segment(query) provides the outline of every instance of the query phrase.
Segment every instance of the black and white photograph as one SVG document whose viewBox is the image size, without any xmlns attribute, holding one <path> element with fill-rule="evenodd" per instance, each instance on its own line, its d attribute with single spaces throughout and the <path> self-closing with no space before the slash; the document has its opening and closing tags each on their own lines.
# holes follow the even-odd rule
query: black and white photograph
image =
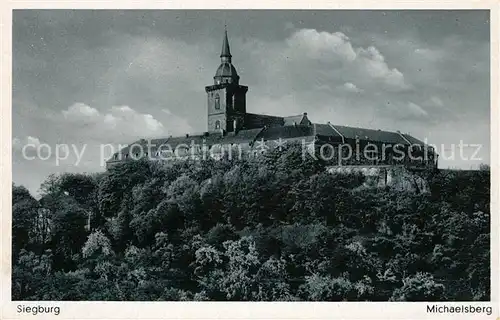
<svg viewBox="0 0 500 320">
<path fill-rule="evenodd" d="M 427 314 L 493 316 L 492 304 L 468 304 L 493 300 L 491 258 L 491 214 L 492 123 L 490 10 L 420 10 L 398 9 L 359 10 L 85 9 L 16 9 L 12 11 L 12 127 L 11 144 L 12 190 L 11 246 L 4 242 L 3 250 L 11 250 L 10 294 L 18 315 L 59 314 L 59 307 L 37 306 L 35 301 L 96 301 L 383 302 L 427 302 Z M 463 302 L 459 307 L 449 307 L 444 303 Z"/>
</svg>

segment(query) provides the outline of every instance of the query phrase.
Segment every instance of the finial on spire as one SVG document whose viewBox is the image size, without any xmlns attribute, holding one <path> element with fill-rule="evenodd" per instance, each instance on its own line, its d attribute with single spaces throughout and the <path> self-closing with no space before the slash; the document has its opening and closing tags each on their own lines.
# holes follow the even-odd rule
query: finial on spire
<svg viewBox="0 0 500 320">
<path fill-rule="evenodd" d="M 228 38 L 227 33 L 227 24 L 225 24 L 224 35 L 223 40 L 222 49 L 220 57 L 222 58 L 226 58 L 226 61 L 230 62 L 231 56 L 230 51 Z"/>
</svg>

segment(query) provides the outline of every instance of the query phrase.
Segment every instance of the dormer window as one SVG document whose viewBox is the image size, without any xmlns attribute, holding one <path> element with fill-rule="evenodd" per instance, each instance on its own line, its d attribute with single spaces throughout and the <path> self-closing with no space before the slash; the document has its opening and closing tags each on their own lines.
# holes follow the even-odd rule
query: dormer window
<svg viewBox="0 0 500 320">
<path fill-rule="evenodd" d="M 216 94 L 215 97 L 215 109 L 218 110 L 220 109 L 220 98 L 219 94 Z"/>
</svg>

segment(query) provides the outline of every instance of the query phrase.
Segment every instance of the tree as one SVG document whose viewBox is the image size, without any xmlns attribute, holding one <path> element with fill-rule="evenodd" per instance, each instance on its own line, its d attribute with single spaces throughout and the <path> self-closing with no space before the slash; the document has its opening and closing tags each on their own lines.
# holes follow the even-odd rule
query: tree
<svg viewBox="0 0 500 320">
<path fill-rule="evenodd" d="M 147 161 L 138 160 L 123 163 L 109 169 L 107 173 L 102 178 L 99 183 L 97 197 L 99 212 L 103 217 L 110 217 L 115 215 L 120 211 L 122 202 L 124 198 L 130 196 L 132 188 L 137 185 L 143 183 L 151 177 L 152 173 L 150 165 Z"/>
<path fill-rule="evenodd" d="M 430 194 L 422 194 L 389 188 L 373 188 L 365 184 L 362 175 L 325 173 L 324 163 L 315 161 L 310 157 L 302 158 L 301 146 L 290 145 L 281 150 L 273 150 L 254 160 L 189 161 L 169 163 L 133 161 L 112 168 L 102 175 L 66 174 L 49 177 L 42 187 L 42 198 L 37 202 L 24 187 L 13 186 L 13 251 L 12 296 L 21 300 L 151 300 L 342 301 L 368 301 L 488 300 L 490 296 L 490 245 L 489 170 L 468 171 L 434 170 L 423 174 L 430 182 Z"/>
<path fill-rule="evenodd" d="M 306 276 L 306 281 L 304 285 L 302 285 L 300 289 L 303 293 L 303 295 L 306 300 L 319 301 L 347 301 L 355 298 L 356 294 L 354 285 L 344 276 L 337 278 L 333 278 L 330 276 L 321 276 L 317 274 L 314 274 L 310 276 Z"/>
<path fill-rule="evenodd" d="M 438 283 L 434 280 L 433 276 L 427 273 L 418 273 L 414 275 L 406 277 L 403 281 L 403 286 L 395 290 L 391 298 L 392 301 L 440 301 L 445 300 L 444 293 L 445 289 L 444 285 Z"/>
<path fill-rule="evenodd" d="M 21 186 L 17 186 L 13 185 L 12 190 L 13 191 L 12 198 L 13 201 L 12 206 L 12 249 L 13 253 L 12 257 L 14 262 L 17 258 L 17 253 L 19 253 L 21 249 L 32 249 L 33 239 L 37 239 L 36 229 L 38 218 L 39 202 L 32 197 L 27 189 Z"/>
<path fill-rule="evenodd" d="M 83 258 L 88 258 L 96 256 L 96 255 L 109 256 L 114 254 L 112 249 L 110 240 L 99 230 L 97 230 L 90 234 L 82 249 Z"/>
<path fill-rule="evenodd" d="M 53 212 L 52 229 L 52 236 L 51 243 L 57 270 L 73 270 L 76 266 L 75 258 L 79 255 L 84 244 L 87 238 L 88 232 L 86 227 L 88 218 L 88 212 L 79 206 L 73 198 L 61 196 L 57 201 L 57 209 Z"/>
</svg>

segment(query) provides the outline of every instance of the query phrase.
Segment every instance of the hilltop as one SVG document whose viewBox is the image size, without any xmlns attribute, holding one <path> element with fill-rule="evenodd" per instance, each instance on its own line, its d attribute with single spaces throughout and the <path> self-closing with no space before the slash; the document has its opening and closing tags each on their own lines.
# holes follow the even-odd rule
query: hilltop
<svg viewBox="0 0 500 320">
<path fill-rule="evenodd" d="M 257 160 L 231 160 L 163 163 L 147 161 L 136 161 L 120 164 L 101 174 L 65 174 L 49 177 L 41 188 L 42 198 L 36 201 L 23 186 L 13 186 L 13 256 L 12 299 L 17 300 L 268 300 L 373 301 L 436 301 L 489 300 L 490 294 L 490 192 L 490 171 L 430 171 L 419 174 L 429 186 L 425 193 L 387 185 L 379 187 L 366 186 L 366 176 L 360 173 L 342 173 L 328 172 L 324 163 L 300 157 L 300 150 L 292 146 L 283 151 L 269 152 Z"/>
</svg>

